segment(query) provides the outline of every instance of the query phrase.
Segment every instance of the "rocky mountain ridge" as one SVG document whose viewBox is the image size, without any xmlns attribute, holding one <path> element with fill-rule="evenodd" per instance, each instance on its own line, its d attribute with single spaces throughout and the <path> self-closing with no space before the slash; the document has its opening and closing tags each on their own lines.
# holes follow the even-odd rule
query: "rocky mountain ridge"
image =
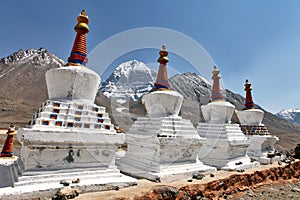
<svg viewBox="0 0 300 200">
<path fill-rule="evenodd" d="M 30 120 L 31 116 L 41 104 L 45 100 L 48 98 L 47 89 L 45 78 L 45 72 L 50 69 L 64 66 L 65 62 L 50 52 L 43 48 L 38 49 L 32 49 L 24 50 L 20 49 L 19 51 L 15 52 L 8 56 L 1 59 L 0 66 L 0 123 L 1 127 L 7 127 L 11 122 L 18 126 L 22 126 Z"/>
<path fill-rule="evenodd" d="M 21 63 L 25 63 L 29 61 L 31 61 L 34 66 L 42 66 L 46 64 L 56 64 L 61 66 L 65 65 L 65 62 L 64 61 L 53 54 L 50 53 L 45 49 L 41 47 L 42 48 L 36 49 L 26 49 L 28 50 L 19 49 L 18 51 L 11 54 L 1 59 L 0 65 L 3 64 L 7 65 L 12 64 L 17 62 Z"/>
<path fill-rule="evenodd" d="M 45 72 L 50 69 L 64 66 L 64 62 L 51 53 L 42 49 L 37 50 L 32 50 L 20 51 L 1 60 L 0 67 L 0 127 L 7 127 L 11 122 L 20 127 L 29 122 L 31 117 L 36 111 L 40 107 L 41 103 L 47 99 L 47 90 L 45 78 Z M 182 117 L 191 120 L 195 126 L 203 119 L 200 106 L 208 103 L 210 99 L 211 89 L 210 83 L 196 74 L 190 73 L 172 76 L 169 80 L 172 89 L 177 91 L 184 96 L 184 100 L 181 111 Z M 137 117 L 146 115 L 143 105 L 138 100 L 143 93 L 148 93 L 150 87 L 155 76 L 150 72 L 145 70 L 144 66 L 133 76 L 143 76 L 144 72 L 151 82 L 147 84 L 137 84 L 133 86 L 138 89 L 140 95 L 134 95 L 132 99 L 128 97 L 118 102 L 119 97 L 109 98 L 99 91 L 96 98 L 95 103 L 106 107 L 114 124 L 118 124 L 123 131 L 126 131 L 136 119 Z M 278 145 L 284 148 L 294 147 L 300 140 L 300 127 L 265 111 L 265 116 L 263 122 L 268 128 L 271 133 L 280 137 Z M 227 100 L 236 106 L 236 110 L 241 110 L 244 106 L 244 97 L 227 90 L 225 90 Z M 120 81 L 120 77 L 124 77 L 125 84 L 130 87 L 130 80 L 125 78 L 130 76 L 130 72 L 123 69 L 119 71 L 126 72 L 127 76 L 122 76 L 122 74 L 116 74 L 110 78 L 110 84 L 114 84 L 113 80 Z M 138 61 L 129 61 L 128 64 L 133 64 Z M 235 116 L 232 121 L 236 121 Z M 113 92 L 120 92 L 116 90 Z"/>
<path fill-rule="evenodd" d="M 285 109 L 280 111 L 280 112 L 276 114 L 276 116 L 286 120 L 290 122 L 295 123 L 299 125 L 300 125 L 300 109 L 296 108 L 288 108 L 290 109 Z"/>
</svg>

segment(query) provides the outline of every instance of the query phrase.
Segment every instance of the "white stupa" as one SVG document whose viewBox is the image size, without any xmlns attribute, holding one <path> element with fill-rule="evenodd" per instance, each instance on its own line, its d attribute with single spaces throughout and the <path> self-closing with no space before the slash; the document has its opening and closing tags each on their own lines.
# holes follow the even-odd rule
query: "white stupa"
<svg viewBox="0 0 300 200">
<path fill-rule="evenodd" d="M 220 72 L 215 66 L 212 74 L 213 84 L 211 101 L 209 104 L 201 106 L 202 111 L 205 123 L 199 123 L 197 128 L 200 136 L 206 139 L 201 148 L 199 154 L 199 158 L 204 164 L 225 170 L 236 170 L 255 167 L 259 166 L 259 162 L 251 162 L 250 158 L 247 155 L 247 149 L 249 145 L 249 141 L 242 132 L 238 124 L 231 124 L 231 120 L 235 107 L 235 106 L 230 103 L 225 101 L 220 89 L 219 79 L 222 77 L 219 74 Z"/>
<path fill-rule="evenodd" d="M 105 190 L 124 187 L 137 184 L 136 179 L 121 174 L 115 165 L 115 151 L 120 145 L 124 143 L 125 137 L 123 133 L 116 133 L 109 117 L 104 108 L 93 103 L 100 83 L 100 79 L 99 75 L 85 66 L 87 61 L 86 54 L 86 35 L 89 31 L 88 24 L 89 20 L 84 10 L 79 17 L 77 17 L 78 24 L 74 28 L 77 33 L 71 55 L 66 66 L 61 68 L 52 69 L 46 72 L 46 79 L 48 90 L 49 99 L 44 102 L 37 112 L 32 118 L 30 125 L 25 128 L 19 129 L 17 137 L 22 145 L 20 154 L 20 158 L 23 165 L 23 174 L 17 181 L 13 183 L 14 188 L 7 189 L 1 195 L 20 194 L 24 197 L 36 194 L 53 195 L 58 189 L 64 187 L 60 183 L 61 179 L 70 183 L 73 179 L 80 179 L 80 183 L 73 184 L 72 187 L 79 188 L 82 192 Z"/>
<path fill-rule="evenodd" d="M 274 162 L 280 160 L 280 156 L 276 156 L 274 153 L 275 149 L 274 144 L 279 140 L 278 137 L 271 135 L 266 127 L 262 122 L 264 113 L 261 109 L 254 108 L 254 104 L 252 98 L 251 89 L 251 85 L 247 79 L 245 84 L 246 98 L 245 107 L 243 111 L 238 111 L 237 113 L 241 126 L 243 132 L 250 141 L 250 145 L 247 152 L 248 156 L 258 161 L 262 164 L 269 164 Z"/>
<path fill-rule="evenodd" d="M 125 173 L 136 177 L 140 177 L 155 181 L 167 182 L 192 177 L 193 174 L 204 173 L 211 173 L 217 170 L 215 168 L 203 165 L 197 158 L 198 153 L 203 141 L 200 137 L 190 121 L 182 118 L 178 115 L 182 104 L 183 98 L 179 93 L 170 90 L 168 80 L 166 64 L 168 61 L 166 48 L 163 46 L 160 52 L 160 57 L 158 61 L 160 65 L 157 77 L 153 91 L 143 96 L 142 100 L 145 106 L 147 112 L 147 116 L 138 118 L 126 134 L 126 142 L 129 146 L 126 154 L 117 164 L 120 170 Z"/>
</svg>

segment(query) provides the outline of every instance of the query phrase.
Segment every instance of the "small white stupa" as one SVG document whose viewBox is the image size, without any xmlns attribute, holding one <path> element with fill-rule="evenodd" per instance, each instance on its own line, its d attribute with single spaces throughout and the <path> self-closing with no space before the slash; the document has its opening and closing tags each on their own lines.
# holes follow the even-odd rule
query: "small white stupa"
<svg viewBox="0 0 300 200">
<path fill-rule="evenodd" d="M 231 120 L 235 107 L 235 106 L 230 103 L 225 101 L 221 92 L 219 80 L 221 77 L 219 74 L 220 72 L 215 66 L 212 75 L 213 83 L 211 101 L 209 104 L 201 106 L 202 111 L 205 123 L 199 123 L 197 128 L 200 136 L 206 139 L 199 152 L 199 159 L 206 165 L 217 167 L 218 169 L 229 170 L 235 170 L 255 167 L 260 165 L 258 162 L 251 162 L 246 153 L 249 145 L 249 141 L 242 132 L 238 124 L 231 124 Z"/>
<path fill-rule="evenodd" d="M 45 101 L 37 112 L 32 118 L 30 125 L 25 128 L 19 129 L 17 137 L 22 145 L 20 154 L 20 158 L 23 165 L 23 174 L 17 181 L 13 183 L 14 189 L 6 189 L 6 194 L 23 193 L 22 196 L 39 194 L 33 191 L 39 191 L 44 195 L 55 194 L 58 188 L 62 188 L 61 180 L 71 183 L 73 179 L 80 179 L 80 183 L 73 184 L 72 187 L 77 188 L 85 192 L 92 191 L 113 189 L 117 187 L 124 187 L 137 184 L 136 179 L 121 174 L 115 165 L 115 150 L 124 143 L 125 137 L 123 133 L 116 133 L 109 117 L 104 108 L 93 103 L 100 83 L 100 79 L 99 75 L 85 66 L 87 62 L 86 41 L 86 35 L 89 31 L 87 24 L 90 22 L 84 10 L 77 18 L 78 23 L 74 28 L 77 33 L 71 54 L 68 60 L 68 64 L 64 67 L 53 69 L 46 72 L 46 79 L 48 90 L 49 100 Z"/>
<path fill-rule="evenodd" d="M 166 65 L 168 61 L 166 48 L 164 45 L 160 52 L 160 56 L 158 60 L 160 64 L 154 89 L 150 93 L 143 96 L 142 100 L 145 106 L 147 112 L 147 116 L 138 118 L 126 134 L 126 141 L 128 148 L 126 155 L 116 164 L 121 171 L 136 177 L 140 177 L 155 181 L 167 182 L 192 177 L 193 174 L 204 173 L 211 173 L 217 170 L 215 168 L 203 165 L 197 158 L 198 153 L 204 139 L 198 135 L 197 131 L 189 120 L 183 119 L 178 115 L 182 105 L 183 97 L 178 93 L 169 89 L 169 85 Z"/>
<path fill-rule="evenodd" d="M 245 107 L 243 111 L 238 111 L 237 113 L 241 126 L 243 132 L 250 141 L 250 145 L 247 152 L 248 156 L 258 161 L 262 164 L 269 164 L 274 162 L 280 160 L 280 156 L 276 156 L 274 153 L 275 149 L 274 144 L 279 140 L 278 137 L 271 135 L 266 127 L 262 122 L 264 113 L 261 109 L 254 108 L 254 104 L 252 98 L 251 89 L 251 84 L 246 79 L 245 88 L 246 94 Z"/>
</svg>

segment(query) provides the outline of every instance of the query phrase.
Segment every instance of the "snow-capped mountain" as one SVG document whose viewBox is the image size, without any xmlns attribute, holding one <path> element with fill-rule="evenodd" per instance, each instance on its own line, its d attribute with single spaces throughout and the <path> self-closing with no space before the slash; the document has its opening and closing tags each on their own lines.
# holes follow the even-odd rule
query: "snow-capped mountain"
<svg viewBox="0 0 300 200">
<path fill-rule="evenodd" d="M 153 69 L 151 69 L 142 62 L 135 60 L 125 62 L 119 65 L 113 72 L 102 84 L 100 90 L 103 94 L 109 98 L 129 98 L 135 101 L 140 99 L 142 95 L 149 92 L 152 88 L 155 81 L 156 75 Z"/>
<path fill-rule="evenodd" d="M 53 54 L 49 53 L 46 49 L 42 48 L 38 49 L 31 49 L 25 50 L 25 51 L 21 49 L 17 51 L 6 57 L 2 58 L 0 64 L 4 64 L 6 65 L 16 63 L 20 64 L 23 63 L 27 63 L 29 62 L 35 66 L 39 66 L 53 64 L 62 66 L 66 63 L 64 61 L 57 57 Z"/>
<path fill-rule="evenodd" d="M 39 108 L 41 103 L 47 98 L 47 90 L 45 78 L 45 72 L 50 69 L 65 66 L 64 61 L 42 48 L 38 49 L 20 50 L 0 60 L 0 127 L 7 127 L 12 123 L 22 128 L 30 119 L 33 113 Z M 156 76 L 153 70 L 136 60 L 121 64 L 104 83 L 104 90 L 107 96 L 122 96 L 127 95 L 136 100 L 143 94 L 148 92 L 151 89 Z M 181 116 L 192 121 L 195 126 L 202 121 L 201 110 L 200 106 L 209 103 L 211 92 L 211 84 L 207 81 L 196 74 L 190 73 L 185 74 L 172 76 L 169 80 L 172 89 L 177 91 L 183 95 L 184 99 L 181 111 Z M 99 90 L 95 102 L 98 105 L 105 106 L 110 114 L 113 122 L 118 124 L 124 131 L 128 129 L 138 116 L 145 116 L 145 111 L 143 105 L 138 101 L 127 101 L 128 104 L 113 101 L 116 99 L 106 97 Z M 271 133 L 281 138 L 278 144 L 284 147 L 291 148 L 295 146 L 300 140 L 300 129 L 298 125 L 289 122 L 265 111 L 263 123 L 266 125 Z M 234 93 L 226 89 L 226 100 L 235 105 L 237 110 L 241 110 L 244 106 L 245 97 Z"/>
<path fill-rule="evenodd" d="M 277 116 L 286 120 L 290 122 L 294 122 L 295 123 L 300 124 L 300 109 L 296 108 L 289 108 L 291 109 L 286 109 L 282 110 L 278 113 L 276 114 Z"/>
</svg>

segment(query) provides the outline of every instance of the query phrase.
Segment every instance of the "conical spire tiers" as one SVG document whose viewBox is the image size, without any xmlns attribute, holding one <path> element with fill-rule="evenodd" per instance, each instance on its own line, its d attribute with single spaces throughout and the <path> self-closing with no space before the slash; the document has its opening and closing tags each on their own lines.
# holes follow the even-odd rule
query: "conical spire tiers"
<svg viewBox="0 0 300 200">
<path fill-rule="evenodd" d="M 215 66 L 214 65 L 214 69 L 212 73 L 213 86 L 212 87 L 212 93 L 211 100 L 214 101 L 220 101 L 224 100 L 224 96 L 222 95 L 220 87 L 220 83 L 219 81 L 221 78 L 220 74 L 219 76 L 220 70 Z"/>
<path fill-rule="evenodd" d="M 168 55 L 168 51 L 167 53 L 166 46 L 164 45 L 162 45 L 161 51 L 159 52 L 160 58 L 159 56 L 158 61 L 160 64 L 157 76 L 156 81 L 154 84 L 155 88 L 154 88 L 155 90 L 160 89 L 169 89 L 170 83 L 169 85 L 168 78 L 166 63 L 169 62 Z"/>
<path fill-rule="evenodd" d="M 88 61 L 87 55 L 86 40 L 86 35 L 89 31 L 89 27 L 88 26 L 89 20 L 85 10 L 82 10 L 81 14 L 77 17 L 77 24 L 74 28 L 74 29 L 77 33 L 76 32 L 76 37 L 74 42 L 70 57 L 68 58 L 68 62 L 67 66 L 72 66 L 85 65 Z"/>
<path fill-rule="evenodd" d="M 254 104 L 252 98 L 251 89 L 252 91 L 251 85 L 247 79 L 244 86 L 245 86 L 245 89 L 243 89 L 247 92 L 246 93 L 245 108 L 243 109 L 250 109 L 254 108 Z"/>
</svg>

